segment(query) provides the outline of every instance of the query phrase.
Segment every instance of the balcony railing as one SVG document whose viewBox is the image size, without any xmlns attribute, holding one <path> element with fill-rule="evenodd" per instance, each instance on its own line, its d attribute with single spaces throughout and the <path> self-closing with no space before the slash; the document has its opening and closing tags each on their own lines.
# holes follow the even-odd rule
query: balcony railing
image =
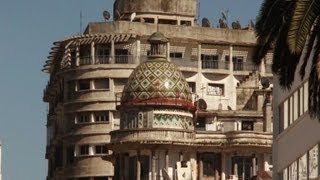
<svg viewBox="0 0 320 180">
<path fill-rule="evenodd" d="M 95 64 L 109 64 L 110 62 L 110 56 L 102 55 L 100 56 L 96 56 L 95 59 Z"/>
<path fill-rule="evenodd" d="M 202 69 L 229 69 L 229 64 L 224 61 L 212 60 L 202 60 Z"/>
<path fill-rule="evenodd" d="M 187 130 L 173 129 L 132 129 L 128 130 L 122 130 L 112 131 L 111 134 L 112 138 L 110 143 L 137 142 L 143 141 L 146 142 L 148 141 L 153 142 L 159 142 L 163 143 L 168 142 L 176 142 L 181 143 L 179 142 L 191 143 L 194 138 L 194 131 Z"/>
<path fill-rule="evenodd" d="M 84 56 L 80 57 L 79 65 L 87 65 L 91 64 L 91 56 Z"/>
<path fill-rule="evenodd" d="M 253 71 L 258 70 L 258 66 L 255 65 L 251 62 L 234 62 L 233 65 L 233 70 L 236 71 Z"/>
<path fill-rule="evenodd" d="M 134 56 L 130 55 L 117 55 L 113 58 L 115 58 L 115 64 L 134 64 Z"/>
</svg>

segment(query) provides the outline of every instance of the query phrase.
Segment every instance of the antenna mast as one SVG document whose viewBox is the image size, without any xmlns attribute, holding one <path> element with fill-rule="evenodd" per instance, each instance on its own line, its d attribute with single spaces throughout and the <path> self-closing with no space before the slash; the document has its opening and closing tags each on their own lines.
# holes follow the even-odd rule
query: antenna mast
<svg viewBox="0 0 320 180">
<path fill-rule="evenodd" d="M 200 0 L 196 0 L 198 1 L 197 4 L 197 21 L 199 25 L 200 13 Z"/>
<path fill-rule="evenodd" d="M 80 29 L 79 33 L 81 36 L 82 32 L 82 20 L 83 16 L 82 15 L 82 11 L 80 9 Z M 1 180 L 1 179 L 0 178 L 0 180 Z"/>
</svg>

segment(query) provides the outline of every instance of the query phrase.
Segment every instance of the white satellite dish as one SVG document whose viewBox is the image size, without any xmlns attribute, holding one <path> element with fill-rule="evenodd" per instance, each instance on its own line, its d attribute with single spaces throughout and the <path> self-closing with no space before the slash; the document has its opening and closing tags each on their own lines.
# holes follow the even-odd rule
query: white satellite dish
<svg viewBox="0 0 320 180">
<path fill-rule="evenodd" d="M 135 20 L 136 14 L 135 12 L 131 14 L 130 17 L 130 22 L 133 22 L 134 18 Z"/>
</svg>

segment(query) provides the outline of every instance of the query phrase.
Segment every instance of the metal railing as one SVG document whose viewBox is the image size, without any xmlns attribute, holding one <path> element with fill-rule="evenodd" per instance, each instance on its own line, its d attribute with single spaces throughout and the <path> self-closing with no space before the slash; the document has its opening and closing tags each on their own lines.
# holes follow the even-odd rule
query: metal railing
<svg viewBox="0 0 320 180">
<path fill-rule="evenodd" d="M 95 56 L 95 64 L 109 64 L 110 62 L 110 56 L 105 55 L 101 55 L 99 56 Z"/>
<path fill-rule="evenodd" d="M 115 55 L 114 58 L 115 62 L 114 60 L 115 64 L 134 64 L 134 56 L 132 55 Z"/>
<path fill-rule="evenodd" d="M 202 69 L 229 69 L 229 63 L 224 62 L 226 61 L 210 60 L 204 60 L 200 61 L 202 62 Z"/>
<path fill-rule="evenodd" d="M 87 65 L 91 64 L 91 56 L 84 56 L 80 57 L 79 65 Z"/>
</svg>

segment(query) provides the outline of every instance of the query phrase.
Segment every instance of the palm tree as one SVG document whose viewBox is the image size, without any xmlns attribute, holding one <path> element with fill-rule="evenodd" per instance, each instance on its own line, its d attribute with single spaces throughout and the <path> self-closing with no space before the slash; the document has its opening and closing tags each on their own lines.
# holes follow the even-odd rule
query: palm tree
<svg viewBox="0 0 320 180">
<path fill-rule="evenodd" d="M 311 70 L 309 73 L 309 112 L 311 116 L 317 118 L 320 122 L 320 59 L 319 55 L 320 51 L 320 0 L 264 0 L 261 7 L 257 20 L 255 29 L 257 37 L 257 45 L 253 57 L 256 64 L 260 64 L 263 58 L 271 47 L 274 51 L 273 58 L 272 71 L 279 76 L 280 86 L 289 90 L 293 82 L 296 69 L 299 62 L 303 63 L 298 71 L 302 80 L 305 75 L 307 63 L 311 63 Z"/>
</svg>

